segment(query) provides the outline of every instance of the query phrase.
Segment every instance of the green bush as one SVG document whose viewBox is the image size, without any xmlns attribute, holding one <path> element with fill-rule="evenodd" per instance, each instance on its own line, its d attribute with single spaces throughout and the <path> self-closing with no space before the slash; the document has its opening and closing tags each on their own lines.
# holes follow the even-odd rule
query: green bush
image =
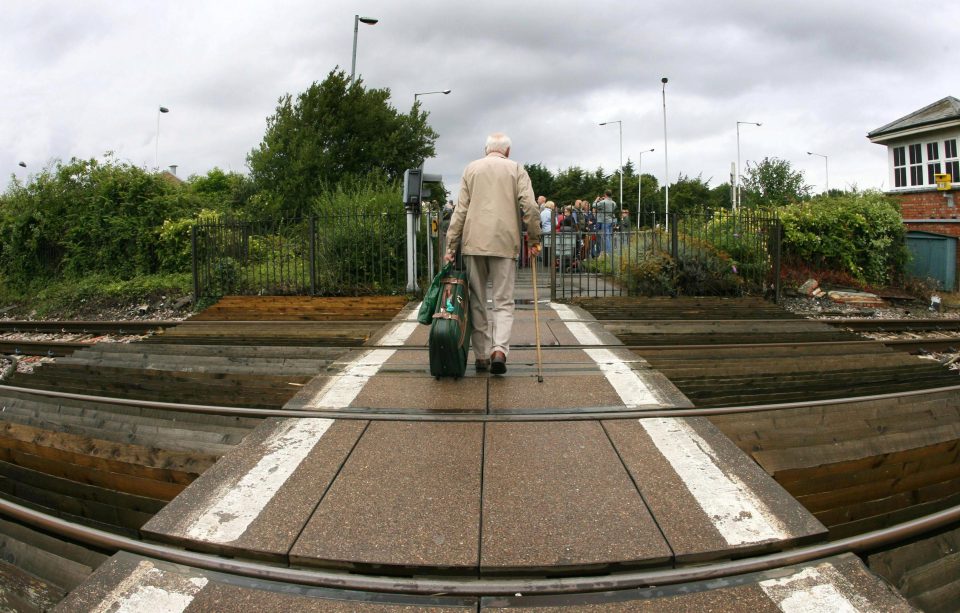
<svg viewBox="0 0 960 613">
<path fill-rule="evenodd" d="M 894 200 L 878 192 L 865 192 L 818 198 L 808 202 L 782 207 L 779 211 L 784 233 L 783 254 L 787 261 L 799 262 L 816 269 L 835 270 L 847 272 L 860 282 L 876 285 L 884 285 L 901 277 L 907 258 L 902 219 L 898 205 Z"/>
<path fill-rule="evenodd" d="M 49 278 L 59 275 L 74 279 L 93 274 L 103 274 L 123 278 L 158 272 L 157 231 L 164 219 L 180 217 L 194 210 L 191 197 L 161 176 L 115 160 L 108 156 L 104 161 L 74 159 L 65 164 L 59 162 L 33 176 L 28 184 L 14 183 L 0 198 L 0 267 L 9 282 L 23 286 L 38 278 Z"/>
<path fill-rule="evenodd" d="M 652 296 L 659 295 L 740 295 L 749 291 L 763 291 L 762 283 L 746 281 L 729 255 L 718 249 L 710 242 L 678 232 L 678 255 L 675 260 L 663 246 L 669 245 L 669 235 L 662 230 L 652 230 L 638 234 L 637 239 L 630 242 L 621 243 L 613 256 L 604 255 L 587 261 L 584 265 L 586 270 L 612 276 L 627 287 L 631 294 Z"/>
<path fill-rule="evenodd" d="M 157 254 L 159 270 L 163 273 L 190 272 L 192 263 L 192 247 L 191 238 L 192 228 L 198 223 L 215 223 L 222 220 L 222 213 L 203 208 L 196 216 L 182 217 L 175 220 L 165 219 L 157 232 Z"/>
<path fill-rule="evenodd" d="M 404 284 L 406 269 L 406 228 L 400 185 L 377 176 L 371 176 L 361 180 L 345 180 L 315 200 L 313 211 L 317 219 L 317 292 L 325 294 L 396 292 Z"/>
</svg>

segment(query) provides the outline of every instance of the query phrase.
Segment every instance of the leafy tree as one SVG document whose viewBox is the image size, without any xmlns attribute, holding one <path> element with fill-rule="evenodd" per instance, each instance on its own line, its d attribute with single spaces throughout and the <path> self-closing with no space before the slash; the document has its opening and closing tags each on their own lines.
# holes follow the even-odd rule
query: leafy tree
<svg viewBox="0 0 960 613">
<path fill-rule="evenodd" d="M 524 164 L 525 169 L 530 177 L 534 192 L 537 196 L 544 195 L 549 199 L 553 199 L 554 185 L 554 178 L 552 173 L 540 163 L 534 164 Z"/>
<path fill-rule="evenodd" d="M 227 172 L 215 167 L 205 175 L 193 175 L 186 182 L 187 189 L 198 197 L 204 209 L 208 209 L 242 215 L 248 202 L 255 192 L 255 187 L 250 177 L 234 172 Z"/>
<path fill-rule="evenodd" d="M 708 209 L 715 211 L 723 209 L 732 209 L 732 204 L 731 183 L 725 182 L 713 188 L 711 188 L 707 203 Z"/>
<path fill-rule="evenodd" d="M 760 162 L 752 165 L 748 163 L 746 171 L 742 179 L 741 198 L 743 206 L 765 208 L 790 204 L 809 198 L 811 191 L 811 186 L 806 184 L 803 171 L 794 171 L 790 163 L 783 159 L 766 157 Z"/>
<path fill-rule="evenodd" d="M 670 188 L 670 205 L 671 211 L 679 214 L 701 210 L 709 205 L 711 194 L 708 181 L 704 181 L 700 175 L 694 178 L 681 174 L 676 182 Z"/>
<path fill-rule="evenodd" d="M 253 180 L 264 193 L 263 205 L 274 215 L 301 216 L 308 212 L 314 199 L 346 177 L 373 174 L 385 175 L 389 180 L 397 180 L 407 168 L 415 167 L 434 154 L 437 134 L 427 123 L 427 114 L 414 105 L 409 114 L 400 113 L 389 104 L 390 91 L 386 89 L 366 89 L 359 77 L 352 84 L 343 70 L 333 69 L 321 83 L 314 83 L 294 100 L 289 94 L 280 98 L 275 114 L 268 118 L 266 132 L 260 145 L 251 151 L 247 158 Z"/>
</svg>

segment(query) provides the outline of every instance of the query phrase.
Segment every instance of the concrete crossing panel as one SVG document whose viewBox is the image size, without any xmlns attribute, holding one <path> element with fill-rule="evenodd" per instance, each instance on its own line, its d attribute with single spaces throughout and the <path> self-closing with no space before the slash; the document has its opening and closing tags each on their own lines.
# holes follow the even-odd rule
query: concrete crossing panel
<svg viewBox="0 0 960 613">
<path fill-rule="evenodd" d="M 379 594 L 282 584 L 238 577 L 168 563 L 121 552 L 111 558 L 54 609 L 62 613 L 103 613 L 117 611 L 143 611 L 171 613 L 202 613 L 214 611 L 221 613 L 261 611 L 265 613 L 279 611 L 357 613 L 463 613 L 477 610 L 477 599 Z"/>
<path fill-rule="evenodd" d="M 269 419 L 195 481 L 143 527 L 142 532 L 147 538 L 186 545 L 199 550 L 284 561 L 288 551 L 367 425 L 367 421 L 353 421 L 318 419 Z"/>
<path fill-rule="evenodd" d="M 462 423 L 373 422 L 367 430 L 331 488 L 305 527 L 290 553 L 291 562 L 296 564 L 337 566 L 392 565 L 405 567 L 476 568 L 479 557 L 479 533 L 483 423 Z"/>
<path fill-rule="evenodd" d="M 670 560 L 671 552 L 603 430 L 598 422 L 488 423 L 484 457 L 483 510 L 481 572 L 530 571 L 541 569 L 585 568 L 616 564 L 637 565 L 662 563 Z"/>
<path fill-rule="evenodd" d="M 825 536 L 825 527 L 704 418 L 648 418 L 636 420 L 610 420 L 602 423 L 673 550 L 679 563 L 738 556 L 750 552 L 778 550 L 797 543 L 812 541 Z"/>
<path fill-rule="evenodd" d="M 819 561 L 763 572 L 670 586 L 589 594 L 554 596 L 518 596 L 481 599 L 481 613 L 522 611 L 526 613 L 565 613 L 573 611 L 595 613 L 624 613 L 638 611 L 649 613 L 740 613 L 746 611 L 753 613 L 905 613 L 915 610 L 884 581 L 871 573 L 855 555 L 845 554 Z"/>
</svg>

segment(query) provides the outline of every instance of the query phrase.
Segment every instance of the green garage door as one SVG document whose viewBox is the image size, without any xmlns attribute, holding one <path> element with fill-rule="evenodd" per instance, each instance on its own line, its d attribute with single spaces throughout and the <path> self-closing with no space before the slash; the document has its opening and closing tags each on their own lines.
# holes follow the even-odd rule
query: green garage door
<svg viewBox="0 0 960 613">
<path fill-rule="evenodd" d="M 932 279 L 938 281 L 942 290 L 951 291 L 955 290 L 956 274 L 956 250 L 957 238 L 933 233 L 918 231 L 911 231 L 906 234 L 906 244 L 911 256 L 908 266 L 908 271 L 911 276 L 921 279 Z"/>
</svg>

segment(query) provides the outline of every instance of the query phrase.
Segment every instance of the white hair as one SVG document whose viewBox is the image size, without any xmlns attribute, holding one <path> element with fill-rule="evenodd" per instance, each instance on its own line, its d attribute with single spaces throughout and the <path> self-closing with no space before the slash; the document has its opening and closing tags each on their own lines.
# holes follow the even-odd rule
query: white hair
<svg viewBox="0 0 960 613">
<path fill-rule="evenodd" d="M 497 132 L 489 135 L 487 138 L 484 151 L 486 155 L 492 152 L 497 152 L 506 155 L 511 147 L 511 139 L 505 133 Z"/>
</svg>

